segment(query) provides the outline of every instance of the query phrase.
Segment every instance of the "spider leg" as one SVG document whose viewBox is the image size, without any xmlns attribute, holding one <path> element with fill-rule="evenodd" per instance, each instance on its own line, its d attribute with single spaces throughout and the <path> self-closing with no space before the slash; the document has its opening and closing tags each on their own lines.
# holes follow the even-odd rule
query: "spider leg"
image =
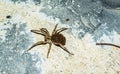
<svg viewBox="0 0 120 74">
<path fill-rule="evenodd" d="M 55 33 L 59 33 L 63 31 L 69 29 L 67 28 L 61 28 L 57 30 L 56 29 Z"/>
<path fill-rule="evenodd" d="M 57 28 L 58 24 L 56 24 L 55 27 L 52 32 L 52 36 L 54 34 Z"/>
<path fill-rule="evenodd" d="M 41 28 L 41 30 L 40 28 L 41 32 L 46 34 L 50 36 L 50 35 L 47 29 L 45 28 Z"/>
<path fill-rule="evenodd" d="M 41 30 L 31 30 L 31 32 L 38 34 L 45 36 L 45 34 L 41 32 L 39 31 Z"/>
<path fill-rule="evenodd" d="M 68 53 L 72 55 L 75 55 L 73 53 L 69 52 L 67 48 L 60 44 L 57 44 L 58 46 Z"/>
<path fill-rule="evenodd" d="M 49 43 L 49 48 L 47 54 L 47 59 L 49 55 L 51 49 L 52 43 Z"/>
<path fill-rule="evenodd" d="M 44 45 L 48 43 L 44 41 L 40 41 L 36 43 L 30 47 L 27 51 L 31 50 L 32 48 L 39 45 Z"/>
</svg>

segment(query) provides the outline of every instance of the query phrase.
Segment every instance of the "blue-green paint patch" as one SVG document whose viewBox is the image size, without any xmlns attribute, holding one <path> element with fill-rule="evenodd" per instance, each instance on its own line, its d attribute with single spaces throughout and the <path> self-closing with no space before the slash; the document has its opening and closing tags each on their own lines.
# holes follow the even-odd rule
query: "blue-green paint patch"
<svg viewBox="0 0 120 74">
<path fill-rule="evenodd" d="M 113 8 L 111 9 L 106 9 L 106 6 L 104 5 L 107 0 L 106 1 L 96 0 L 86 0 L 82 1 L 78 0 L 49 0 L 51 1 L 45 0 L 47 1 L 42 1 L 44 8 L 45 9 L 40 10 L 40 12 L 44 12 L 45 13 L 49 16 L 53 16 L 53 18 L 59 18 L 61 22 L 61 23 L 65 24 L 69 26 L 69 33 L 74 35 L 74 36 L 79 38 L 80 39 L 82 38 L 88 33 L 92 35 L 94 40 L 96 41 L 97 40 L 105 34 L 108 36 L 111 35 L 111 34 L 113 31 L 120 32 L 120 25 L 118 24 L 120 24 L 119 20 L 120 22 L 120 17 L 119 10 L 115 11 L 117 10 Z M 115 4 L 113 5 L 117 4 L 117 6 L 119 5 L 118 0 L 112 1 L 114 0 L 111 0 L 106 3 L 112 2 L 110 3 L 114 2 Z M 69 21 L 66 21 L 67 18 L 69 18 Z M 111 6 L 112 8 L 112 3 Z"/>
<path fill-rule="evenodd" d="M 7 21 L 2 24 L 1 25 L 0 31 L 1 29 L 1 31 L 5 31 L 5 34 L 3 34 L 4 36 L 1 35 L 0 38 L 0 73 L 3 74 L 39 74 L 41 73 L 41 69 L 37 69 L 36 65 L 35 65 L 38 61 L 41 62 L 39 57 L 37 55 L 36 58 L 38 59 L 32 60 L 31 56 L 33 56 L 27 52 L 25 52 L 28 48 L 30 44 L 31 46 L 33 39 L 31 38 L 33 38 L 31 34 L 28 30 L 26 24 L 27 23 L 23 23 L 21 22 L 15 23 L 10 20 L 7 20 Z M 3 39 L 4 37 L 4 41 Z"/>
<path fill-rule="evenodd" d="M 120 33 L 120 28 L 119 23 L 120 25 L 119 19 L 120 17 L 119 10 L 115 9 L 118 8 L 120 5 L 119 0 L 34 0 L 30 2 L 36 3 L 34 4 L 40 6 L 41 5 L 44 7 L 38 12 L 42 13 L 41 12 L 45 13 L 48 17 L 51 16 L 51 17 L 56 19 L 57 18 L 59 19 L 61 23 L 66 25 L 69 26 L 69 33 L 80 39 L 84 37 L 88 33 L 92 35 L 94 40 L 98 40 L 103 34 L 110 35 L 112 31 L 116 31 L 116 32 Z M 24 2 L 29 3 L 29 1 L 27 0 L 19 0 L 19 2 Z M 18 0 L 11 0 L 14 2 L 18 2 Z M 66 19 L 69 19 L 69 21 L 66 21 Z"/>
</svg>

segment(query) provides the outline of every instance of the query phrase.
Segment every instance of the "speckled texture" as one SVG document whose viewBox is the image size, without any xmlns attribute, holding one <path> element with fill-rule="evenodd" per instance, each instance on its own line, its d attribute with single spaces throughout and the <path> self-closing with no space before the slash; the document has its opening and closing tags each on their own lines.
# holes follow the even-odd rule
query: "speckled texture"
<svg viewBox="0 0 120 74">
<path fill-rule="evenodd" d="M 1 34 L 0 37 L 0 74 L 35 74 L 33 73 L 37 74 L 41 73 L 41 69 L 38 70 L 35 65 L 38 61 L 38 60 L 39 59 L 39 61 L 41 61 L 40 58 L 36 58 L 33 58 L 36 60 L 32 60 L 32 56 L 27 52 L 25 52 L 28 48 L 29 45 L 33 43 L 32 40 L 33 40 L 28 28 L 26 26 L 26 22 L 25 24 L 22 20 L 20 21 L 16 21 L 18 22 L 13 21 L 16 19 L 5 19 L 4 22 L 1 22 L 0 27 Z M 14 17 L 12 16 L 12 18 L 16 18 Z"/>
<path fill-rule="evenodd" d="M 86 9 L 86 11 L 83 11 L 79 20 L 83 21 L 86 26 L 81 23 L 76 23 L 77 19 L 75 18 L 73 21 L 70 17 L 70 21 L 61 21 L 65 19 L 57 17 L 55 16 L 59 16 L 63 10 L 58 11 L 62 11 L 54 16 L 51 11 L 49 15 L 47 13 L 43 11 L 48 7 L 44 6 L 45 2 L 45 1 L 41 0 L 39 1 L 38 5 L 30 2 L 29 1 L 25 3 L 20 1 L 22 3 L 17 3 L 13 0 L 15 2 L 8 1 L 3 0 L 3 2 L 0 2 L 0 55 L 0 74 L 120 74 L 120 49 L 115 47 L 109 46 L 96 46 L 95 42 L 107 42 L 114 43 L 118 45 L 120 45 L 119 43 L 120 39 L 119 30 L 119 10 L 113 9 L 108 9 L 105 7 L 100 6 L 105 10 L 101 12 L 102 15 L 97 15 L 92 12 L 90 13 L 92 18 L 96 16 L 97 19 L 100 19 L 100 21 L 95 23 L 101 23 L 101 25 L 97 27 L 97 24 L 94 28 L 90 25 L 88 25 L 89 23 L 90 18 L 88 16 L 89 8 Z M 50 33 L 51 33 L 56 23 L 59 23 L 58 28 L 65 27 L 70 28 L 66 31 L 62 32 L 62 33 L 66 38 L 67 39 L 65 47 L 67 47 L 69 51 L 75 54 L 76 55 L 72 56 L 67 53 L 60 48 L 53 45 L 48 59 L 46 57 L 48 49 L 48 45 L 40 46 L 38 46 L 34 48 L 30 51 L 26 51 L 30 46 L 38 41 L 42 41 L 43 40 L 43 36 L 35 34 L 30 32 L 31 29 L 47 28 Z M 70 6 L 69 1 L 74 1 L 72 0 L 64 0 L 67 2 L 63 2 L 63 0 L 61 0 L 61 2 L 64 6 L 66 3 Z M 84 36 L 80 37 L 78 37 L 80 31 L 84 32 Z M 102 2 L 98 0 L 94 1 L 95 0 L 91 0 L 91 1 L 96 2 L 101 5 Z M 51 3 L 53 6 L 58 3 L 59 4 L 60 3 L 56 1 Z M 90 2 L 90 0 L 86 0 L 82 3 L 85 3 Z M 11 18 L 7 18 L 5 17 L 11 14 Z M 58 12 L 53 9 L 53 13 Z M 88 13 L 84 15 L 82 15 L 84 13 Z M 75 16 L 73 15 L 71 14 L 71 16 Z M 85 30 L 81 30 L 81 28 L 83 29 Z M 48 2 L 50 1 L 45 0 Z"/>
</svg>

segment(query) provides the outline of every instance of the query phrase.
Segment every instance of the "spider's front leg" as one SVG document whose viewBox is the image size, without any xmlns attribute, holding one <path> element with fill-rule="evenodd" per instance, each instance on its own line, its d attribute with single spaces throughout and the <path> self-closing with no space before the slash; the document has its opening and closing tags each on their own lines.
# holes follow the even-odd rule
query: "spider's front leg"
<svg viewBox="0 0 120 74">
<path fill-rule="evenodd" d="M 45 36 L 46 35 L 39 30 L 31 30 L 31 32 L 38 34 Z"/>
<path fill-rule="evenodd" d="M 57 32 L 54 33 L 59 33 L 68 29 L 69 28 L 61 28 L 55 31 Z"/>
<path fill-rule="evenodd" d="M 39 45 L 44 45 L 48 43 L 44 41 L 40 41 L 36 43 L 30 47 L 27 51 L 31 50 L 32 48 Z"/>
</svg>

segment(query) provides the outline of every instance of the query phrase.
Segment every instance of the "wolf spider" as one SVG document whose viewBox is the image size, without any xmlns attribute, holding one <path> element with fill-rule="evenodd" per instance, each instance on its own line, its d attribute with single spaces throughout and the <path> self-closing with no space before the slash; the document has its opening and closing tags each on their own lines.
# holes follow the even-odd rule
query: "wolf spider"
<svg viewBox="0 0 120 74">
<path fill-rule="evenodd" d="M 49 48 L 47 53 L 47 58 L 48 58 L 49 54 L 50 53 L 51 47 L 53 43 L 55 45 L 63 49 L 65 51 L 68 53 L 72 55 L 75 55 L 67 50 L 67 48 L 63 46 L 65 45 L 66 42 L 66 38 L 61 34 L 62 31 L 67 30 L 67 28 L 60 28 L 60 29 L 57 29 L 57 26 L 58 24 L 56 24 L 55 28 L 53 29 L 53 31 L 52 31 L 52 35 L 49 34 L 48 30 L 46 28 L 42 28 L 40 30 L 31 30 L 31 32 L 36 33 L 36 34 L 40 34 L 40 35 L 44 36 L 44 41 L 39 41 L 31 46 L 28 50 L 31 50 L 34 47 L 39 45 L 45 45 L 45 44 L 49 44 Z M 57 29 L 57 30 L 56 29 Z"/>
</svg>

